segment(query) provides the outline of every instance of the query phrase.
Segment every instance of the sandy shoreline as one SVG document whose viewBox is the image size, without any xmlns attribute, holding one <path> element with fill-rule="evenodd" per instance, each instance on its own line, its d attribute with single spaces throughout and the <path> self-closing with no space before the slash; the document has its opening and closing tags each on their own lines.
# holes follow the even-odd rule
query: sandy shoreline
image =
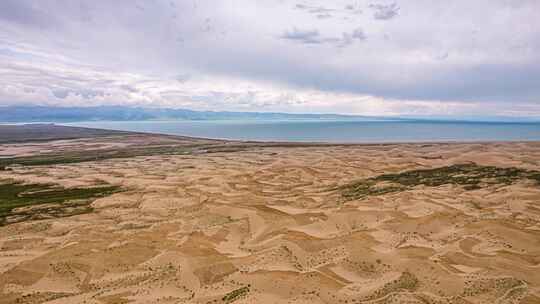
<svg viewBox="0 0 540 304">
<path fill-rule="evenodd" d="M 26 183 L 51 183 L 70 188 L 106 184 L 117 186 L 126 190 L 92 201 L 92 212 L 72 216 L 26 221 L 0 226 L 0 303 L 451 303 L 540 303 L 540 187 L 534 179 L 540 168 L 540 142 L 364 144 L 298 144 L 235 142 L 146 134 L 131 134 L 0 145 L 0 156 L 34 160 L 45 155 L 81 155 L 90 152 L 107 153 L 144 150 L 147 154 L 120 154 L 110 158 L 77 162 L 14 166 L 0 172 L 0 179 L 11 179 Z M 424 170 L 452 168 L 457 164 L 473 164 L 480 170 L 499 170 L 512 178 L 493 178 L 491 171 L 470 189 L 460 184 L 441 182 L 441 172 Z M 349 198 L 339 188 L 359 181 L 369 183 L 370 190 L 365 196 Z M 469 184 L 479 173 L 456 172 L 454 179 Z M 433 174 L 414 184 L 408 178 L 417 172 Z M 395 181 L 373 184 L 375 180 L 390 173 L 396 175 Z M 523 179 L 508 168 L 516 168 L 532 176 Z"/>
</svg>

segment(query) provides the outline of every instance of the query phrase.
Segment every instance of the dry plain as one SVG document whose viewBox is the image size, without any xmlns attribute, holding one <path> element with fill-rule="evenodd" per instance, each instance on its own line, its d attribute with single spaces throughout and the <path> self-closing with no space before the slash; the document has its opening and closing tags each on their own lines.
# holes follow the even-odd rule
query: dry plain
<svg viewBox="0 0 540 304">
<path fill-rule="evenodd" d="M 0 147 L 0 180 L 7 194 L 19 189 L 13 201 L 21 204 L 0 213 L 0 303 L 378 303 L 540 303 L 540 143 L 463 143 L 355 145 L 261 144 L 217 141 L 167 136 L 134 134 L 106 135 L 99 137 L 32 142 L 3 143 Z M 75 189 L 93 189 L 107 186 L 108 191 L 87 193 L 81 198 L 58 193 Z M 57 195 L 44 203 L 38 200 L 52 194 Z"/>
</svg>

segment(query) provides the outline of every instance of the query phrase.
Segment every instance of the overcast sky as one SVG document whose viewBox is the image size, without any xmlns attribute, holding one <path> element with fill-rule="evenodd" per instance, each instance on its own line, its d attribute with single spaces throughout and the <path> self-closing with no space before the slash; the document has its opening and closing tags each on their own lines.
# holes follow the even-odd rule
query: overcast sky
<svg viewBox="0 0 540 304">
<path fill-rule="evenodd" d="M 267 111 L 377 115 L 508 116 L 540 116 L 540 0 L 367 1 L 207 0 L 146 0 L 68 0 L 0 0 L 0 105 L 34 104 L 72 106 L 105 105 L 128 105 L 183 108 L 201 110 Z"/>
</svg>

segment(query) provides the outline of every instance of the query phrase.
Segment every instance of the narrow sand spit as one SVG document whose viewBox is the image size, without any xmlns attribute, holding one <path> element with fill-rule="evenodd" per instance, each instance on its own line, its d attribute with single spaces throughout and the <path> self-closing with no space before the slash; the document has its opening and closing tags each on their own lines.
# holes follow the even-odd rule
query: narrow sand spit
<svg viewBox="0 0 540 304">
<path fill-rule="evenodd" d="M 540 303 L 540 186 L 528 178 L 505 183 L 483 183 L 471 189 L 455 184 L 415 185 L 356 198 L 346 200 L 340 192 L 341 186 L 383 174 L 469 163 L 482 166 L 509 167 L 540 171 L 540 143 L 487 144 L 431 144 L 287 147 L 263 147 L 227 152 L 142 156 L 39 166 L 14 166 L 10 171 L 0 171 L 0 178 L 29 183 L 52 183 L 69 187 L 87 186 L 107 183 L 122 187 L 124 191 L 96 199 L 92 204 L 92 212 L 66 217 L 24 221 L 0 226 L 0 303 L 370 303 Z M 12 144 L 0 146 L 1 155 L 39 155 L 39 151 L 65 151 L 92 146 L 96 149 L 112 149 L 130 144 L 101 138 L 97 141 L 75 140 L 34 144 Z"/>
</svg>

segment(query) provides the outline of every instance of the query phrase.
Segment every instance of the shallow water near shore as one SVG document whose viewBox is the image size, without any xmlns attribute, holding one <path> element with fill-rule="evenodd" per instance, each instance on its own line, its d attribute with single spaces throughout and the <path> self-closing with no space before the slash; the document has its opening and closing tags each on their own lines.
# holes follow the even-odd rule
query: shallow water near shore
<svg viewBox="0 0 540 304">
<path fill-rule="evenodd" d="M 209 138 L 239 140 L 276 141 L 327 142 L 363 143 L 370 142 L 423 142 L 446 141 L 527 141 L 540 140 L 540 123 L 464 122 L 402 121 L 352 121 L 288 120 L 272 121 L 250 120 L 223 120 L 219 121 L 101 121 L 66 123 L 61 123 L 64 125 L 129 131 L 146 132 Z"/>
</svg>

